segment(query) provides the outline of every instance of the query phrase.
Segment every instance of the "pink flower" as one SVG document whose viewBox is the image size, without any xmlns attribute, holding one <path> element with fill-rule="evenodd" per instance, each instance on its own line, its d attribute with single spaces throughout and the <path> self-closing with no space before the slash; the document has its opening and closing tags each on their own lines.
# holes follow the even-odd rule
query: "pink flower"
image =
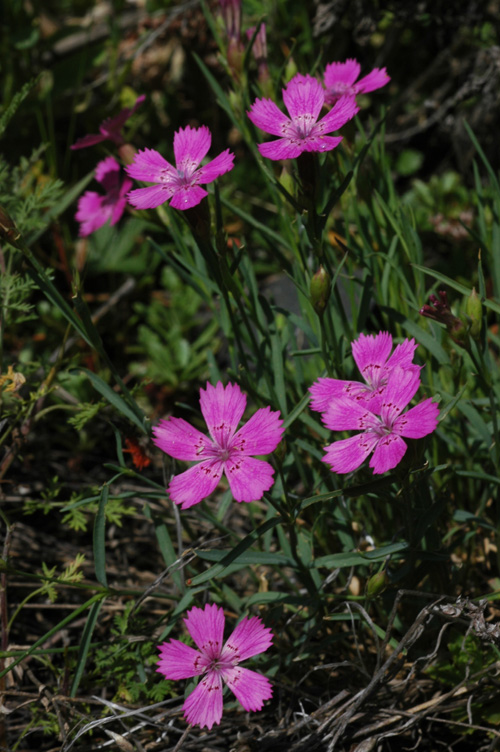
<svg viewBox="0 0 500 752">
<path fill-rule="evenodd" d="M 250 657 L 266 651 L 272 643 L 272 634 L 270 629 L 264 627 L 259 617 L 244 617 L 223 646 L 224 619 L 223 609 L 214 604 L 205 606 L 204 610 L 193 606 L 184 622 L 199 651 L 175 639 L 159 646 L 160 656 L 157 670 L 169 680 L 177 680 L 198 676 L 202 677 L 197 686 L 184 702 L 183 709 L 187 722 L 211 729 L 214 724 L 219 724 L 222 716 L 223 702 L 223 682 L 228 686 L 246 711 L 260 711 L 264 702 L 272 696 L 272 688 L 268 679 L 257 672 L 242 668 L 237 664 Z"/>
<path fill-rule="evenodd" d="M 134 162 L 126 168 L 127 174 L 138 180 L 156 183 L 151 187 L 132 190 L 128 197 L 131 204 L 140 209 L 155 208 L 169 200 L 173 208 L 184 210 L 194 207 L 208 194 L 200 185 L 209 183 L 233 168 L 234 155 L 227 149 L 206 165 L 199 167 L 202 160 L 207 154 L 211 144 L 211 133 L 207 127 L 193 128 L 189 126 L 174 133 L 174 151 L 176 167 L 167 162 L 156 150 L 146 149 L 136 154 Z"/>
<path fill-rule="evenodd" d="M 185 509 L 197 504 L 214 491 L 224 472 L 234 497 L 238 502 L 249 502 L 261 499 L 264 492 L 270 489 L 273 484 L 273 469 L 269 463 L 250 456 L 266 454 L 273 452 L 281 439 L 283 430 L 279 412 L 272 412 L 269 407 L 259 409 L 240 430 L 236 431 L 246 406 L 246 396 L 242 394 L 238 385 L 229 384 L 225 387 L 219 381 L 215 387 L 207 383 L 206 390 L 200 389 L 200 407 L 209 430 L 211 439 L 182 419 L 173 417 L 162 421 L 154 429 L 154 443 L 167 454 L 179 460 L 197 461 L 196 465 L 172 479 L 167 490 L 172 500 Z"/>
<path fill-rule="evenodd" d="M 120 132 L 125 123 L 145 100 L 145 95 L 140 95 L 132 108 L 124 108 L 116 117 L 105 119 L 99 127 L 100 134 L 89 134 L 77 140 L 77 142 L 70 147 L 73 150 L 84 148 L 97 144 L 106 140 L 110 140 L 120 147 L 125 142 Z"/>
<path fill-rule="evenodd" d="M 422 438 L 435 430 L 439 413 L 437 405 L 428 398 L 403 414 L 403 411 L 415 394 L 420 384 L 420 377 L 418 372 L 396 366 L 390 372 L 384 392 L 379 416 L 370 411 L 363 402 L 357 402 L 344 395 L 332 401 L 323 418 L 325 425 L 332 430 L 359 430 L 363 431 L 347 439 L 334 442 L 325 448 L 326 455 L 322 460 L 331 465 L 332 471 L 339 473 L 348 473 L 357 469 L 373 451 L 369 466 L 373 468 L 374 474 L 381 474 L 393 468 L 400 462 L 406 451 L 407 445 L 402 437 L 413 439 Z"/>
<path fill-rule="evenodd" d="M 98 163 L 95 173 L 96 180 L 102 184 L 106 192 L 104 195 L 89 190 L 81 196 L 78 202 L 78 207 L 75 218 L 80 224 L 79 236 L 86 236 L 94 232 L 106 223 L 109 219 L 111 225 L 115 225 L 119 220 L 124 212 L 127 201 L 126 196 L 132 185 L 132 181 L 125 177 L 122 182 L 120 176 L 121 168 L 117 161 L 111 156 Z"/>
<path fill-rule="evenodd" d="M 316 151 L 322 152 L 331 150 L 339 144 L 342 138 L 326 135 L 341 127 L 357 113 L 358 109 L 354 97 L 342 97 L 331 110 L 318 122 L 318 117 L 325 101 L 324 91 L 320 83 L 314 77 L 297 74 L 283 90 L 283 99 L 290 116 L 286 116 L 271 99 L 256 99 L 247 115 L 257 127 L 266 132 L 281 137 L 277 140 L 257 145 L 260 153 L 265 157 L 275 160 L 295 158 L 305 151 L 309 152 Z"/>
<path fill-rule="evenodd" d="M 359 94 L 373 91 L 386 85 L 390 80 L 385 67 L 381 69 L 373 69 L 368 75 L 357 81 L 361 68 L 360 64 L 354 59 L 349 59 L 342 63 L 338 62 L 332 62 L 326 66 L 324 77 L 324 83 L 326 91 L 325 96 L 325 101 L 330 104 L 335 104 L 343 95 L 350 95 L 354 97 Z"/>
<path fill-rule="evenodd" d="M 332 401 L 342 396 L 354 399 L 373 412 L 378 413 L 390 373 L 397 365 L 418 374 L 421 368 L 412 362 L 416 346 L 414 339 L 406 339 L 396 347 L 391 356 L 392 344 L 392 336 L 387 332 L 380 332 L 376 335 L 368 335 L 360 334 L 359 338 L 351 344 L 353 357 L 366 383 L 328 378 L 320 378 L 311 386 L 310 391 L 312 396 L 311 409 L 321 412 L 326 411 Z"/>
</svg>

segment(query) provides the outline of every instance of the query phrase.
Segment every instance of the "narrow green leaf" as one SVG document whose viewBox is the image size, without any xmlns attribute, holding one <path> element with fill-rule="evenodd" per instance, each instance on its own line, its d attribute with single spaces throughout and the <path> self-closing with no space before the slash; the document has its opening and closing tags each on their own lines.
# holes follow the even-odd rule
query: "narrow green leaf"
<svg viewBox="0 0 500 752">
<path fill-rule="evenodd" d="M 232 564 L 251 565 L 288 566 L 295 566 L 294 561 L 287 557 L 279 553 L 251 551 L 241 554 Z M 204 560 L 216 562 L 220 562 L 223 558 L 232 552 L 227 550 L 197 550 L 198 557 Z"/>
<path fill-rule="evenodd" d="M 107 582 L 105 558 L 105 521 L 106 523 L 105 510 L 109 493 L 109 487 L 106 482 L 102 488 L 97 512 L 94 523 L 93 547 L 94 555 L 94 561 L 96 577 L 99 583 L 107 588 Z"/>
<path fill-rule="evenodd" d="M 144 425 L 120 395 L 116 392 L 96 374 L 89 370 L 81 367 L 79 370 L 87 375 L 95 389 L 112 405 L 123 415 L 136 425 L 143 433 L 147 432 Z"/>
<path fill-rule="evenodd" d="M 70 697 L 75 697 L 82 677 L 84 672 L 90 646 L 92 636 L 101 609 L 104 602 L 104 597 L 92 605 L 83 631 L 80 646 L 75 673 L 70 691 Z"/>
<path fill-rule="evenodd" d="M 264 592 L 256 593 L 249 597 L 246 603 L 247 608 L 248 608 L 254 605 L 262 604 L 285 603 L 301 606 L 306 606 L 310 603 L 310 599 L 306 596 L 302 595 L 292 595 L 278 591 L 268 591 Z"/>
<path fill-rule="evenodd" d="M 249 534 L 231 551 L 224 556 L 221 561 L 205 572 L 191 579 L 191 586 L 198 586 L 215 577 L 221 576 L 228 565 L 236 561 L 240 555 L 244 553 L 260 536 L 268 530 L 275 527 L 283 522 L 280 518 L 273 518 L 263 523 L 257 528 Z"/>
<path fill-rule="evenodd" d="M 373 561 L 378 561 L 382 560 L 388 556 L 408 550 L 408 544 L 401 542 L 387 545 L 373 551 L 362 552 L 352 552 L 329 555 L 319 557 L 312 562 L 311 566 L 315 568 L 321 567 L 336 568 L 341 568 L 362 565 L 366 565 Z"/>
</svg>

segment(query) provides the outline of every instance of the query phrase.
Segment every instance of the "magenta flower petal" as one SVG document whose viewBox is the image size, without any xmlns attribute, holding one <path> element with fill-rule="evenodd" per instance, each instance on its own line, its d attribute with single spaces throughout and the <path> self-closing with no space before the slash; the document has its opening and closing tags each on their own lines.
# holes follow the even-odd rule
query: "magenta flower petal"
<svg viewBox="0 0 500 752">
<path fill-rule="evenodd" d="M 305 151 L 304 145 L 299 143 L 293 143 L 289 138 L 283 138 L 272 141 L 262 143 L 257 145 L 259 151 L 262 156 L 275 161 L 285 159 L 291 159 L 296 158 Z"/>
<path fill-rule="evenodd" d="M 283 422 L 278 411 L 271 411 L 270 407 L 259 409 L 235 435 L 232 441 L 232 446 L 241 453 L 241 456 L 256 455 L 257 454 L 262 455 L 270 453 L 274 451 L 279 443 L 283 432 L 282 426 Z"/>
<path fill-rule="evenodd" d="M 106 135 L 100 134 L 87 134 L 81 138 L 76 141 L 75 144 L 71 145 L 69 149 L 75 150 L 92 146 L 102 142 L 108 140 Z"/>
<path fill-rule="evenodd" d="M 246 397 L 241 391 L 238 385 L 228 384 L 225 388 L 221 381 L 214 387 L 207 382 L 206 389 L 200 389 L 200 408 L 212 438 L 216 442 L 221 446 L 225 446 L 234 434 L 246 408 Z"/>
<path fill-rule="evenodd" d="M 303 123 L 306 128 L 309 123 L 316 123 L 324 102 L 324 90 L 320 83 L 311 76 L 298 74 L 290 80 L 287 86 L 283 91 L 283 100 L 292 120 L 296 122 Z"/>
<path fill-rule="evenodd" d="M 360 334 L 358 339 L 352 343 L 352 354 L 358 368 L 365 379 L 371 382 L 378 379 L 378 375 L 389 357 L 392 347 L 392 336 L 387 332 L 381 332 L 376 335 L 368 335 Z"/>
<path fill-rule="evenodd" d="M 127 195 L 133 185 L 132 181 L 125 177 L 120 188 L 119 187 L 118 197 L 115 204 L 112 207 L 111 218 L 110 223 L 112 226 L 116 224 L 124 213 L 127 203 Z"/>
<path fill-rule="evenodd" d="M 346 122 L 354 117 L 359 110 L 354 97 L 348 96 L 342 96 L 332 108 L 315 126 L 314 132 L 328 133 L 338 129 L 343 126 Z"/>
<path fill-rule="evenodd" d="M 166 174 L 175 177 L 178 171 L 154 149 L 145 149 L 140 151 L 135 155 L 133 163 L 129 165 L 125 169 L 129 176 L 137 180 L 148 182 L 162 182 Z"/>
<path fill-rule="evenodd" d="M 328 377 L 321 377 L 308 389 L 312 396 L 310 405 L 313 410 L 321 412 L 325 412 L 328 408 L 332 400 L 342 396 L 348 396 L 354 399 L 359 395 L 368 396 L 370 391 L 368 386 L 360 382 L 335 379 Z"/>
<path fill-rule="evenodd" d="M 156 185 L 150 187 L 132 190 L 128 195 L 128 202 L 138 209 L 144 209 L 155 208 L 166 202 L 174 194 L 174 190 L 171 186 L 165 185 Z"/>
<path fill-rule="evenodd" d="M 264 493 L 270 489 L 274 482 L 274 471 L 272 467 L 268 462 L 250 457 L 236 457 L 235 461 L 227 461 L 225 471 L 233 496 L 236 501 L 249 503 L 261 499 Z"/>
<path fill-rule="evenodd" d="M 201 184 L 206 184 L 214 181 L 216 178 L 232 169 L 234 165 L 234 154 L 227 149 L 210 162 L 203 166 L 197 171 L 198 181 Z"/>
<path fill-rule="evenodd" d="M 215 604 L 206 604 L 204 609 L 193 607 L 189 612 L 184 622 L 192 638 L 199 649 L 210 661 L 215 660 L 221 655 L 223 644 L 223 637 L 225 621 L 223 609 Z"/>
<path fill-rule="evenodd" d="M 222 716 L 223 708 L 222 680 L 220 674 L 215 671 L 209 671 L 185 701 L 183 707 L 185 717 L 188 723 L 201 726 L 200 728 L 206 727 L 210 730 L 214 724 L 219 724 Z"/>
<path fill-rule="evenodd" d="M 137 98 L 133 108 L 124 108 L 118 115 L 113 118 L 108 118 L 103 121 L 99 128 L 100 134 L 89 134 L 77 140 L 77 142 L 70 147 L 73 151 L 100 143 L 106 140 L 111 140 L 118 145 L 124 144 L 124 140 L 121 134 L 121 130 L 126 122 L 142 103 L 145 99 L 144 94 Z"/>
<path fill-rule="evenodd" d="M 129 195 L 130 202 L 138 208 L 154 208 L 170 200 L 170 205 L 175 209 L 186 210 L 198 205 L 208 194 L 200 185 L 212 182 L 220 175 L 233 168 L 234 155 L 227 150 L 203 167 L 198 166 L 210 148 L 211 136 L 209 129 L 205 126 L 194 128 L 188 126 L 174 133 L 174 152 L 176 163 L 175 168 L 157 152 L 151 149 L 144 150 L 135 156 L 133 163 L 127 167 L 128 174 L 135 179 L 157 183 L 153 187 L 134 190 Z"/>
<path fill-rule="evenodd" d="M 75 218 L 80 224 L 79 235 L 84 238 L 94 232 L 106 223 L 108 219 L 107 213 L 102 210 L 103 196 L 95 192 L 87 191 L 79 198 Z"/>
<path fill-rule="evenodd" d="M 394 424 L 394 429 L 402 436 L 412 439 L 420 439 L 434 431 L 437 427 L 439 411 L 437 404 L 429 398 L 417 405 L 398 417 Z"/>
<path fill-rule="evenodd" d="M 176 165 L 179 170 L 195 169 L 206 155 L 210 149 L 211 141 L 211 134 L 209 129 L 205 125 L 198 128 L 193 128 L 186 126 L 175 133 L 173 145 Z"/>
<path fill-rule="evenodd" d="M 342 83 L 347 86 L 352 86 L 359 76 L 361 69 L 360 63 L 353 59 L 348 59 L 344 62 L 333 62 L 328 64 L 325 69 L 324 78 L 325 88 L 330 88 L 336 83 Z"/>
<path fill-rule="evenodd" d="M 160 654 L 157 671 L 161 673 L 169 680 L 177 680 L 194 677 L 203 673 L 207 668 L 210 662 L 208 658 L 200 654 L 200 652 L 176 639 L 172 639 L 169 643 L 163 643 L 159 648 Z"/>
<path fill-rule="evenodd" d="M 154 437 L 153 442 L 163 451 L 178 460 L 191 461 L 203 459 L 208 455 L 206 451 L 211 446 L 211 442 L 209 438 L 193 427 L 186 421 L 179 418 L 172 417 L 166 420 L 161 420 L 159 424 L 153 428 Z"/>
<path fill-rule="evenodd" d="M 284 129 L 289 122 L 289 118 L 284 114 L 272 100 L 265 98 L 263 99 L 258 99 L 253 103 L 249 112 L 247 113 L 250 120 L 259 128 L 265 132 L 278 136 L 282 136 Z"/>
<path fill-rule="evenodd" d="M 221 655 L 221 660 L 236 660 L 240 662 L 248 658 L 266 651 L 271 646 L 273 637 L 271 629 L 265 627 L 259 617 L 245 617 L 238 624 L 224 646 Z"/>
<path fill-rule="evenodd" d="M 266 462 L 249 456 L 255 454 L 266 454 L 274 450 L 281 439 L 283 430 L 279 412 L 272 412 L 269 407 L 260 409 L 238 432 L 237 428 L 246 407 L 246 397 L 237 385 L 229 384 L 225 387 L 219 381 L 215 387 L 207 383 L 206 389 L 200 389 L 200 406 L 210 433 L 210 438 L 205 436 L 184 421 L 174 418 L 160 423 L 154 430 L 154 442 L 166 453 L 178 459 L 195 460 L 198 464 L 171 479 L 168 489 L 171 499 L 186 509 L 206 498 L 216 487 L 224 471 L 227 478 L 235 500 L 249 502 L 261 499 L 264 492 L 270 489 L 273 484 L 273 468 Z"/>
<path fill-rule="evenodd" d="M 343 139 L 343 137 L 335 137 L 313 133 L 310 136 L 304 146 L 304 151 L 308 152 L 319 151 L 317 152 L 329 151 L 336 147 Z"/>
<path fill-rule="evenodd" d="M 356 86 L 359 92 L 367 93 L 380 88 L 386 85 L 390 81 L 390 77 L 387 74 L 385 67 L 381 69 L 374 69 L 368 74 L 357 82 Z"/>
<path fill-rule="evenodd" d="M 259 711 L 263 708 L 264 701 L 272 697 L 272 686 L 270 682 L 267 678 L 256 672 L 239 666 L 221 669 L 221 673 L 224 681 L 246 711 Z"/>
<path fill-rule="evenodd" d="M 364 431 L 368 429 L 377 427 L 380 423 L 378 419 L 366 406 L 362 401 L 358 402 L 346 396 L 342 396 L 333 400 L 329 405 L 327 410 L 323 416 L 323 421 L 326 427 L 333 431 L 350 430 L 360 430 Z"/>
<path fill-rule="evenodd" d="M 183 509 L 186 509 L 200 502 L 214 491 L 218 484 L 222 476 L 223 468 L 223 463 L 214 459 L 201 462 L 188 469 L 187 471 L 173 477 L 167 489 L 171 499 Z"/>
<path fill-rule="evenodd" d="M 399 435 L 395 434 L 390 434 L 380 438 L 368 465 L 373 468 L 374 474 L 381 474 L 390 470 L 397 466 L 405 454 L 407 449 L 407 445 Z"/>
<path fill-rule="evenodd" d="M 389 426 L 393 424 L 397 417 L 409 403 L 415 395 L 420 385 L 420 374 L 418 370 L 404 369 L 398 366 L 390 372 L 380 410 L 382 422 Z"/>
<path fill-rule="evenodd" d="M 343 440 L 338 440 L 325 448 L 326 454 L 322 459 L 322 461 L 331 465 L 332 471 L 342 474 L 352 472 L 359 467 L 373 450 L 378 442 L 378 437 L 374 434 L 362 433 Z"/>
<path fill-rule="evenodd" d="M 386 363 L 386 367 L 390 369 L 394 368 L 396 366 L 400 366 L 404 368 L 408 368 L 411 367 L 420 369 L 421 368 L 412 364 L 414 355 L 417 345 L 414 339 L 411 339 L 405 339 L 402 343 L 398 344 L 389 358 Z"/>
<path fill-rule="evenodd" d="M 272 642 L 272 634 L 262 623 L 259 617 L 244 618 L 223 646 L 224 610 L 214 604 L 208 605 L 203 609 L 195 607 L 190 610 L 184 620 L 189 632 L 199 649 L 195 650 L 174 639 L 159 646 L 160 656 L 157 670 L 168 679 L 186 678 L 201 674 L 202 678 L 196 688 L 186 700 L 183 706 L 186 720 L 190 723 L 210 728 L 219 723 L 222 715 L 222 680 L 227 684 L 246 711 L 261 710 L 264 701 L 272 696 L 272 688 L 268 679 L 255 672 L 239 667 L 240 661 L 269 649 Z"/>
<path fill-rule="evenodd" d="M 183 187 L 174 193 L 170 202 L 170 207 L 182 210 L 187 210 L 199 204 L 203 198 L 205 198 L 208 194 L 206 190 L 197 185 Z"/>
<path fill-rule="evenodd" d="M 145 95 L 140 95 L 132 108 L 123 108 L 115 117 L 105 119 L 100 127 L 100 132 L 110 139 L 114 140 L 118 143 L 123 143 L 120 132 L 125 123 L 145 100 Z"/>
</svg>

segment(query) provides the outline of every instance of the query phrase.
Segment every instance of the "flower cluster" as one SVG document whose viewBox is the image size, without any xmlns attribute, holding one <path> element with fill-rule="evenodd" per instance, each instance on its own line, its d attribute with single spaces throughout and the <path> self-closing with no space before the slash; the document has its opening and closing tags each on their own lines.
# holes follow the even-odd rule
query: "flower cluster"
<svg viewBox="0 0 500 752">
<path fill-rule="evenodd" d="M 240 662 L 267 650 L 272 643 L 272 632 L 264 626 L 259 617 L 244 618 L 236 627 L 227 641 L 223 644 L 223 637 L 225 621 L 223 609 L 213 604 L 201 609 L 193 606 L 184 621 L 190 635 L 197 646 L 197 650 L 175 639 L 161 645 L 157 671 L 170 680 L 176 680 L 200 676 L 200 682 L 185 701 L 183 708 L 187 722 L 211 729 L 214 724 L 219 724 L 222 716 L 223 700 L 223 682 L 227 685 L 246 711 L 259 711 L 266 700 L 272 697 L 272 688 L 268 679 L 260 674 L 239 666 Z"/>
<path fill-rule="evenodd" d="M 80 224 L 79 236 L 84 237 L 93 233 L 109 221 L 112 226 L 118 222 L 124 213 L 127 202 L 127 195 L 134 183 L 127 177 L 122 178 L 121 166 L 111 155 L 96 165 L 95 178 L 103 187 L 105 191 L 104 195 L 93 191 L 87 191 L 79 199 L 75 218 Z M 108 140 L 113 142 L 123 157 L 126 149 L 133 149 L 130 145 L 126 145 L 122 133 L 123 126 L 145 100 L 145 95 L 140 95 L 132 108 L 125 108 L 115 117 L 106 119 L 99 125 L 99 134 L 88 134 L 78 140 L 70 147 L 73 151 L 93 146 Z"/>
<path fill-rule="evenodd" d="M 360 431 L 355 435 L 347 439 L 336 441 L 325 448 L 326 454 L 323 461 L 329 464 L 335 473 L 348 473 L 357 469 L 373 451 L 369 465 L 375 474 L 380 474 L 392 469 L 401 461 L 407 449 L 407 445 L 403 438 L 418 439 L 430 434 L 437 427 L 438 407 L 430 398 L 404 412 L 420 386 L 420 367 L 412 363 L 416 346 L 414 340 L 405 340 L 392 351 L 392 336 L 385 331 L 375 335 L 361 335 L 352 345 L 353 356 L 363 378 L 364 382 L 323 378 L 314 383 L 310 390 L 312 397 L 312 408 L 322 413 L 322 419 L 327 428 L 336 431 Z"/>
<path fill-rule="evenodd" d="M 360 70 L 360 64 L 352 58 L 343 63 L 331 63 L 326 67 L 323 86 L 317 79 L 309 75 L 296 74 L 282 91 L 283 100 L 290 117 L 286 116 L 270 98 L 256 99 L 247 115 L 261 131 L 280 137 L 268 143 L 259 144 L 258 148 L 262 156 L 275 160 L 295 158 L 304 152 L 325 152 L 334 149 L 341 141 L 343 137 L 327 135 L 340 128 L 358 112 L 359 108 L 355 99 L 357 94 L 372 91 L 381 87 L 388 83 L 390 79 L 385 69 L 376 69 L 356 83 Z M 335 105 L 326 115 L 318 120 L 321 111 L 325 103 Z"/>
</svg>

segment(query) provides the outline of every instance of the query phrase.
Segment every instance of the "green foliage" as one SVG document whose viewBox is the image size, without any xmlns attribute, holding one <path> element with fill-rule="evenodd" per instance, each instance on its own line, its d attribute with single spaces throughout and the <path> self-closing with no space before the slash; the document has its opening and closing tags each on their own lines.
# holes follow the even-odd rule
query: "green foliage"
<svg viewBox="0 0 500 752">
<path fill-rule="evenodd" d="M 46 147 L 42 145 L 34 150 L 29 158 L 21 157 L 19 164 L 14 167 L 9 166 L 4 157 L 0 157 L 0 203 L 16 222 L 18 228 L 24 236 L 42 228 L 46 225 L 45 215 L 47 211 L 55 208 L 61 200 L 65 191 L 65 186 L 61 180 L 51 178 L 45 171 L 43 156 Z"/>
<path fill-rule="evenodd" d="M 448 639 L 447 646 L 447 653 L 443 654 L 434 664 L 426 670 L 429 675 L 448 687 L 454 687 L 462 681 L 465 675 L 474 675 L 496 662 L 499 655 L 498 649 L 493 645 L 484 642 L 472 634 L 465 635 L 456 629 Z"/>
<path fill-rule="evenodd" d="M 87 423 L 91 421 L 106 405 L 105 401 L 100 401 L 96 403 L 82 403 L 78 405 L 79 412 L 75 415 L 69 418 L 68 421 L 77 431 L 81 431 Z"/>
</svg>

